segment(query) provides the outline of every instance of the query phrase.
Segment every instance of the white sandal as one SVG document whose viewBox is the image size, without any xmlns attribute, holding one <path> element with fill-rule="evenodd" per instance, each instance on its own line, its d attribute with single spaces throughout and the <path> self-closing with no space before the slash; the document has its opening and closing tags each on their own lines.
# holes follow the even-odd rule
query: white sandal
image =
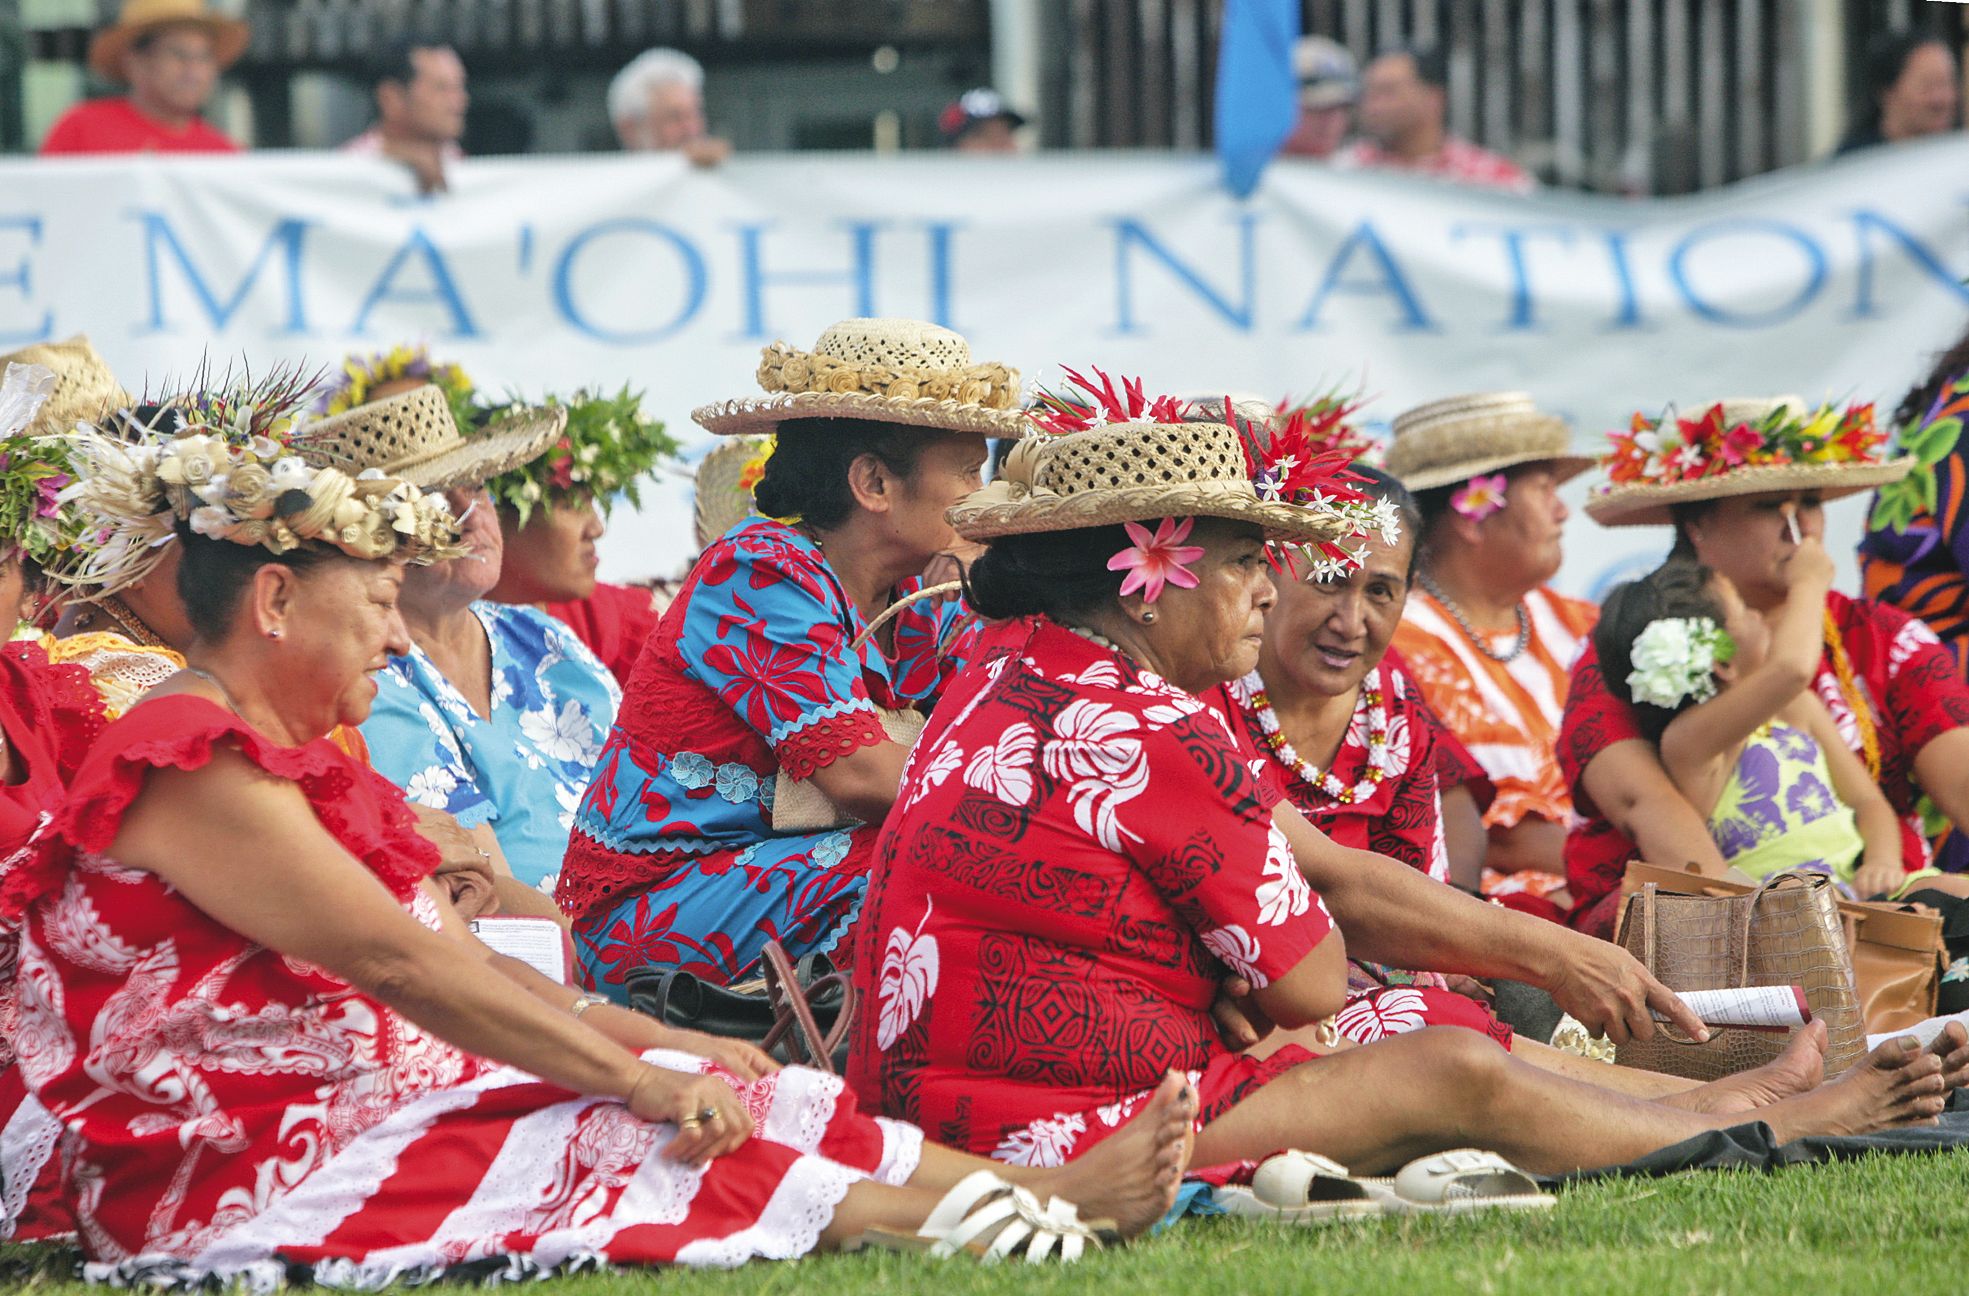
<svg viewBox="0 0 1969 1296">
<path fill-rule="evenodd" d="M 945 1194 L 915 1234 L 881 1228 L 871 1229 L 848 1244 L 847 1250 L 873 1247 L 947 1257 L 964 1251 L 989 1264 L 1021 1254 L 1029 1265 L 1055 1260 L 1073 1264 L 1088 1250 L 1100 1250 L 1120 1239 L 1117 1231 L 1106 1221 L 1081 1221 L 1075 1205 L 1055 1197 L 1043 1205 L 1029 1190 L 1010 1184 L 990 1170 L 979 1170 L 962 1179 Z"/>
<path fill-rule="evenodd" d="M 1213 1201 L 1233 1216 L 1268 1219 L 1280 1222 L 1310 1224 L 1376 1217 L 1386 1213 L 1392 1192 L 1352 1177 L 1347 1168 L 1323 1156 L 1300 1150 L 1288 1150 L 1265 1159 L 1255 1170 L 1250 1187 L 1228 1186 L 1213 1193 Z"/>
<path fill-rule="evenodd" d="M 1406 1209 L 1427 1213 L 1462 1213 L 1491 1209 L 1534 1210 L 1549 1209 L 1557 1199 L 1543 1191 L 1532 1177 L 1495 1153 L 1467 1148 L 1450 1150 L 1411 1162 L 1387 1183 Z"/>
</svg>

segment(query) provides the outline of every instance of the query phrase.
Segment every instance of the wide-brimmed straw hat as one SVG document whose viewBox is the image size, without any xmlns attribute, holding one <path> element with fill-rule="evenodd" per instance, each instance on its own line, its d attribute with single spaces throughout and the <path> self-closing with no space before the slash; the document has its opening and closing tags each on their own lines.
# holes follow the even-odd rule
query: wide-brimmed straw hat
<svg viewBox="0 0 1969 1296">
<path fill-rule="evenodd" d="M 1808 407 L 1799 396 L 1786 396 L 1713 400 L 1673 407 L 1657 419 L 1637 414 L 1628 432 L 1612 434 L 1613 449 L 1602 462 L 1609 477 L 1592 488 L 1585 509 L 1595 521 L 1605 526 L 1669 525 L 1676 505 L 1765 493 L 1812 492 L 1829 500 L 1897 481 L 1914 467 L 1914 458 L 1883 459 L 1887 436 L 1875 426 L 1872 405 Z"/>
<path fill-rule="evenodd" d="M 756 512 L 753 491 L 765 460 L 769 457 L 774 443 L 767 437 L 739 437 L 720 442 L 699 462 L 694 474 L 693 534 L 701 550 Z"/>
<path fill-rule="evenodd" d="M 103 80 L 119 83 L 127 81 L 122 62 L 134 43 L 147 33 L 163 27 L 188 24 L 200 26 L 211 34 L 216 62 L 221 69 L 231 66 L 247 50 L 251 31 L 247 23 L 216 12 L 201 0 L 123 0 L 117 22 L 96 31 L 89 44 L 88 59 L 91 70 Z"/>
<path fill-rule="evenodd" d="M 0 356 L 0 377 L 8 364 L 41 365 L 55 373 L 55 387 L 26 431 L 36 436 L 65 435 L 82 422 L 97 422 L 135 403 L 84 334 L 58 342 L 37 344 Z"/>
<path fill-rule="evenodd" d="M 429 384 L 308 423 L 295 435 L 295 448 L 311 461 L 357 473 L 371 468 L 425 490 L 442 490 L 475 485 L 545 454 L 565 427 L 567 410 L 555 407 L 529 407 L 507 415 L 467 438 L 461 431 L 443 390 Z"/>
<path fill-rule="evenodd" d="M 1332 542 L 1355 533 L 1356 526 L 1335 510 L 1262 499 L 1253 483 L 1245 446 L 1237 431 L 1225 424 L 1134 422 L 1104 425 L 1064 435 L 1034 435 L 1015 444 L 995 480 L 950 509 L 947 520 L 964 539 L 982 541 L 1012 535 L 1062 531 L 1173 517 L 1214 517 L 1257 524 L 1273 540 L 1302 544 Z"/>
<path fill-rule="evenodd" d="M 693 420 L 717 435 L 766 434 L 788 419 L 809 418 L 863 419 L 994 437 L 1017 437 L 1030 430 L 1020 410 L 1018 370 L 993 362 L 974 362 L 967 341 L 955 332 L 927 322 L 890 318 L 843 320 L 824 331 L 810 352 L 776 342 L 764 349 L 756 377 L 767 396 L 724 401 L 694 410 Z"/>
<path fill-rule="evenodd" d="M 1490 392 L 1461 395 L 1417 406 L 1396 417 L 1386 456 L 1386 469 L 1412 491 L 1424 491 L 1530 463 L 1550 463 L 1558 481 L 1568 480 L 1594 466 L 1592 457 L 1571 454 L 1571 427 L 1560 417 L 1539 410 L 1530 396 L 1522 392 Z"/>
</svg>

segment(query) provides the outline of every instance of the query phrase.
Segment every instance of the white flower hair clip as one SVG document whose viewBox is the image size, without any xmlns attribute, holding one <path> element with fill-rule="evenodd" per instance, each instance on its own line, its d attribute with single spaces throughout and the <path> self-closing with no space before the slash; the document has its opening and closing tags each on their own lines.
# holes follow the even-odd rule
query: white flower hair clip
<svg viewBox="0 0 1969 1296">
<path fill-rule="evenodd" d="M 1633 701 L 1673 710 L 1685 700 L 1701 703 L 1717 695 L 1714 668 L 1733 659 L 1736 645 L 1728 632 L 1709 617 L 1661 618 L 1649 623 L 1633 643 L 1627 682 Z"/>
</svg>

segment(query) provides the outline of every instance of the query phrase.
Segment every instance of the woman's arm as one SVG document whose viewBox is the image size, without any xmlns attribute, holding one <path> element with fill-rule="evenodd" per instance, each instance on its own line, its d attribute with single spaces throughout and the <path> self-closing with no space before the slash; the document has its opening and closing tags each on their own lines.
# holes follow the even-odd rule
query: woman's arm
<svg viewBox="0 0 1969 1296">
<path fill-rule="evenodd" d="M 1890 894 L 1900 887 L 1906 876 L 1900 825 L 1892 807 L 1869 774 L 1862 760 L 1846 746 L 1829 712 L 1814 694 L 1808 691 L 1787 710 L 1786 719 L 1810 732 L 1824 753 L 1838 799 L 1853 810 L 1864 843 L 1863 854 L 1852 886 L 1861 898 Z"/>
<path fill-rule="evenodd" d="M 1336 925 L 1307 955 L 1287 973 L 1251 995 L 1270 1023 L 1289 1030 L 1312 1025 L 1339 1012 L 1346 1004 L 1348 981 L 1347 951 L 1340 929 Z"/>
<path fill-rule="evenodd" d="M 1599 750 L 1581 773 L 1581 789 L 1610 824 L 1634 842 L 1643 859 L 1677 869 L 1692 867 L 1704 875 L 1719 876 L 1728 869 L 1705 823 L 1669 778 L 1652 746 L 1642 739 L 1624 739 Z"/>
<path fill-rule="evenodd" d="M 809 779 L 839 809 L 866 823 L 881 824 L 899 794 L 902 775 L 910 750 L 890 740 L 873 745 L 860 747 L 813 771 Z"/>
<path fill-rule="evenodd" d="M 1467 786 L 1459 784 L 1442 791 L 1441 815 L 1448 861 L 1449 881 L 1456 886 L 1473 892 L 1478 888 L 1486 861 L 1488 839 L 1475 798 Z"/>
</svg>

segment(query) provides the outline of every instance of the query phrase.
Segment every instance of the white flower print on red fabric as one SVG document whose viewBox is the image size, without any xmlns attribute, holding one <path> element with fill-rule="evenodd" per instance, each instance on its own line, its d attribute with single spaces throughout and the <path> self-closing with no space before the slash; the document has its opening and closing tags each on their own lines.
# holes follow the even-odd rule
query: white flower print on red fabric
<svg viewBox="0 0 1969 1296">
<path fill-rule="evenodd" d="M 955 742 L 944 741 L 919 774 L 905 770 L 904 785 L 914 784 L 908 801 L 901 807 L 907 812 L 963 765 L 964 753 Z"/>
<path fill-rule="evenodd" d="M 1270 984 L 1269 979 L 1256 965 L 1262 954 L 1259 945 L 1240 923 L 1205 931 L 1201 937 L 1202 944 L 1229 969 L 1249 982 L 1254 989 L 1261 989 Z"/>
<path fill-rule="evenodd" d="M 1034 790 L 1032 766 L 1038 745 L 1038 732 L 1031 724 L 1020 722 L 1008 727 L 993 744 L 974 753 L 965 769 L 964 780 L 967 785 L 989 793 L 1009 806 L 1024 807 L 1030 803 Z"/>
<path fill-rule="evenodd" d="M 1077 1113 L 1035 1120 L 1025 1128 L 1010 1132 L 992 1152 L 992 1159 L 1011 1165 L 1041 1167 L 1055 1167 L 1065 1164 L 1087 1126 L 1085 1117 Z"/>
<path fill-rule="evenodd" d="M 1134 736 L 1141 729 L 1138 717 L 1102 702 L 1079 698 L 1064 708 L 1054 722 L 1055 737 L 1045 744 L 1041 761 L 1048 774 L 1069 784 L 1069 798 L 1077 826 L 1110 850 L 1120 854 L 1123 840 L 1140 841 L 1141 837 L 1120 826 L 1118 808 L 1144 791 L 1150 778 L 1140 739 Z"/>
<path fill-rule="evenodd" d="M 1925 623 L 1917 619 L 1910 619 L 1897 632 L 1890 647 L 1888 667 L 1888 679 L 1895 679 L 1908 660 L 1927 647 L 1941 647 L 1941 641 Z"/>
<path fill-rule="evenodd" d="M 1413 989 L 1391 989 L 1365 997 L 1347 1005 L 1334 1019 L 1334 1027 L 1340 1035 L 1357 1043 L 1370 1043 L 1392 1036 L 1419 1030 L 1426 1024 L 1427 1005 L 1423 995 Z"/>
<path fill-rule="evenodd" d="M 927 903 L 924 915 L 913 933 L 899 926 L 891 931 L 886 944 L 878 985 L 878 1009 L 877 1046 L 885 1052 L 907 1031 L 936 987 L 939 973 L 939 953 L 937 939 L 923 931 L 934 907 Z"/>
<path fill-rule="evenodd" d="M 1290 847 L 1281 830 L 1274 824 L 1269 828 L 1267 857 L 1264 869 L 1265 880 L 1256 888 L 1255 897 L 1258 907 L 1258 920 L 1262 925 L 1277 926 L 1306 912 L 1311 900 L 1311 890 L 1298 868 Z"/>
</svg>

